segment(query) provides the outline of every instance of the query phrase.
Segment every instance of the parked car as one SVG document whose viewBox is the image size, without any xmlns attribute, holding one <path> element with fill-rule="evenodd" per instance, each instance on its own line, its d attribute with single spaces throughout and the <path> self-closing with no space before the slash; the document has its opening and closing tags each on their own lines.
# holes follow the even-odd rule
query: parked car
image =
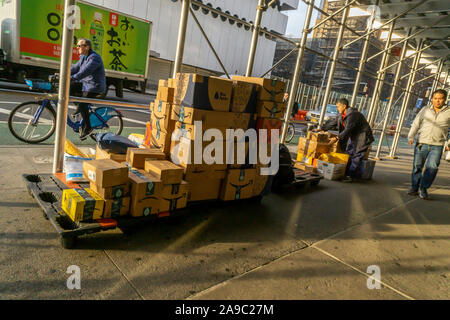
<svg viewBox="0 0 450 320">
<path fill-rule="evenodd" d="M 334 117 L 336 117 L 338 114 L 337 106 L 336 105 L 328 104 L 326 110 L 324 121 L 327 121 Z M 321 111 L 320 109 L 318 110 L 314 110 L 307 112 L 305 119 L 308 122 L 316 123 L 318 122 L 320 118 Z"/>
</svg>

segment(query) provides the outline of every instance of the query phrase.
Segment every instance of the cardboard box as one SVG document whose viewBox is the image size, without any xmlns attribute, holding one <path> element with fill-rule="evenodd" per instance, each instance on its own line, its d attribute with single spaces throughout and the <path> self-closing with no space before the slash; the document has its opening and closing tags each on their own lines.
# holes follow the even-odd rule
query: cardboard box
<svg viewBox="0 0 450 320">
<path fill-rule="evenodd" d="M 306 172 L 311 173 L 317 174 L 318 172 L 317 168 L 312 165 L 311 165 L 301 162 L 296 161 L 294 164 L 294 167 L 301 170 Z"/>
<path fill-rule="evenodd" d="M 329 147 L 330 147 L 328 143 L 321 143 L 301 137 L 299 140 L 297 152 L 297 161 L 302 162 L 306 162 L 305 160 L 308 158 L 318 158 L 321 154 L 330 152 L 329 151 Z"/>
<path fill-rule="evenodd" d="M 97 160 L 85 161 L 83 164 L 83 176 L 92 182 L 96 184 L 97 187 L 101 188 L 105 188 L 120 185 L 126 184 L 128 181 L 128 167 L 124 164 L 116 162 L 110 159 L 103 159 L 101 160 Z"/>
<path fill-rule="evenodd" d="M 174 102 L 175 104 L 204 110 L 208 110 L 226 112 L 230 111 L 230 105 L 232 89 L 232 81 L 216 77 L 201 76 L 197 74 L 183 73 L 178 73 L 176 77 L 176 82 Z"/>
<path fill-rule="evenodd" d="M 175 89 L 170 87 L 159 86 L 158 88 L 157 95 L 156 99 L 171 103 L 173 103 L 174 99 L 174 95 Z"/>
<path fill-rule="evenodd" d="M 182 182 L 183 177 L 183 173 L 184 173 L 182 168 L 169 161 L 165 160 L 145 160 L 145 171 L 150 172 L 154 174 L 161 180 L 162 180 L 163 184 L 178 184 Z"/>
<path fill-rule="evenodd" d="M 172 120 L 171 120 L 169 115 L 165 115 L 159 118 L 156 114 L 152 114 L 151 117 L 151 121 L 152 129 L 158 131 L 164 132 L 169 134 L 173 132 L 175 128 L 176 121 Z"/>
<path fill-rule="evenodd" d="M 148 198 L 140 200 L 139 200 L 132 198 L 131 204 L 130 207 L 130 215 L 133 217 L 146 217 L 152 214 L 157 214 L 160 212 L 161 200 L 157 198 Z"/>
<path fill-rule="evenodd" d="M 168 80 L 160 79 L 158 83 L 158 87 L 168 87 Z"/>
<path fill-rule="evenodd" d="M 105 205 L 104 209 L 103 218 L 107 219 L 108 218 L 117 218 L 121 216 L 124 216 L 129 214 L 130 206 L 130 197 L 124 197 L 122 198 L 115 199 L 109 200 L 105 200 Z"/>
<path fill-rule="evenodd" d="M 168 87 L 173 88 L 177 87 L 176 86 L 176 79 L 170 78 L 168 80 Z"/>
<path fill-rule="evenodd" d="M 199 139 L 203 139 L 204 134 L 206 130 L 212 129 L 216 129 L 219 130 L 224 138 L 226 137 L 226 130 L 230 128 L 225 127 L 227 126 L 219 127 L 204 125 L 207 123 L 201 123 L 201 125 L 190 124 L 186 124 L 181 122 L 175 122 L 175 127 L 174 131 L 176 134 L 176 136 L 183 137 L 187 138 L 191 140 Z"/>
<path fill-rule="evenodd" d="M 120 154 L 112 153 L 102 149 L 97 145 L 96 148 L 96 153 L 95 158 L 96 160 L 109 159 L 113 160 L 117 162 L 121 163 L 126 161 L 126 154 Z"/>
<path fill-rule="evenodd" d="M 260 130 L 263 129 L 267 130 L 267 143 L 271 143 L 272 131 L 273 130 L 278 130 L 278 136 L 282 135 L 281 134 L 282 126 L 283 122 L 281 120 L 277 119 L 261 118 L 257 118 L 256 125 L 256 130 Z M 258 142 L 260 138 L 258 131 Z"/>
<path fill-rule="evenodd" d="M 269 176 L 267 175 L 261 175 L 261 167 L 263 167 L 264 166 L 257 165 L 256 167 L 254 185 L 253 183 L 253 188 L 252 197 L 258 196 L 263 194 L 266 190 L 265 189 L 267 185 L 269 182 Z"/>
<path fill-rule="evenodd" d="M 161 118 L 165 116 L 163 115 L 168 115 L 170 118 L 171 112 L 171 106 L 173 106 L 169 103 L 161 100 L 156 100 L 150 104 L 150 109 L 152 116 L 153 114 L 157 116 L 157 118 Z"/>
<path fill-rule="evenodd" d="M 138 169 L 144 169 L 145 165 L 145 159 L 165 160 L 167 156 L 163 152 L 157 149 L 147 148 L 127 148 L 126 162 L 132 167 Z"/>
<path fill-rule="evenodd" d="M 308 130 L 306 139 L 316 142 L 323 143 L 328 143 L 332 135 L 326 132 L 315 132 L 309 131 Z"/>
<path fill-rule="evenodd" d="M 76 189 L 64 189 L 62 197 L 62 208 L 65 213 L 69 216 L 71 220 L 75 222 L 84 221 L 89 221 L 99 219 L 102 217 L 104 205 L 104 200 L 92 190 L 88 188 L 86 189 L 78 188 Z"/>
<path fill-rule="evenodd" d="M 90 183 L 90 189 L 92 190 L 102 198 L 105 199 L 115 199 L 125 197 L 129 195 L 129 185 L 128 183 L 121 185 L 104 188 L 102 188 L 98 187 L 95 183 L 91 182 Z"/>
<path fill-rule="evenodd" d="M 369 180 L 373 178 L 372 177 L 376 163 L 376 161 L 372 160 L 363 160 L 361 164 L 361 178 L 365 180 Z"/>
<path fill-rule="evenodd" d="M 277 80 L 273 80 L 265 78 L 250 77 L 240 76 L 233 76 L 232 79 L 246 82 L 258 84 L 262 88 L 259 88 L 258 95 L 258 100 L 270 101 L 279 102 L 283 102 L 283 97 L 285 92 L 286 86 L 284 82 Z"/>
<path fill-rule="evenodd" d="M 257 85 L 252 83 L 241 81 L 233 80 L 233 86 L 231 102 L 231 109 L 230 107 L 231 112 L 246 113 L 256 113 L 257 91 Z"/>
<path fill-rule="evenodd" d="M 188 196 L 188 202 L 192 201 L 213 200 L 219 198 L 221 183 L 222 185 L 222 178 L 217 178 L 213 176 L 206 177 L 201 173 L 199 174 L 191 174 L 189 178 L 190 190 Z M 225 175 L 227 173 L 224 171 Z"/>
<path fill-rule="evenodd" d="M 160 200 L 160 212 L 171 212 L 176 210 L 177 209 L 181 209 L 186 207 L 187 205 L 188 191 L 185 192 L 180 194 L 175 197 L 168 198 L 162 197 Z"/>
<path fill-rule="evenodd" d="M 286 111 L 286 107 L 285 103 L 281 103 L 269 101 L 258 101 L 257 106 L 257 116 L 260 118 L 280 119 L 284 119 L 285 111 Z"/>
<path fill-rule="evenodd" d="M 133 200 L 142 200 L 150 198 L 154 199 L 158 199 L 161 195 L 163 186 L 162 180 L 159 179 L 159 177 L 152 173 L 150 173 L 140 170 L 131 169 L 129 173 L 129 178 L 131 186 L 131 196 Z"/>
<path fill-rule="evenodd" d="M 346 167 L 347 165 L 343 163 L 331 163 L 320 160 L 317 160 L 317 166 L 318 172 L 322 174 L 326 180 L 338 180 L 344 177 L 345 175 Z"/>
<path fill-rule="evenodd" d="M 213 143 L 220 143 L 222 150 L 222 155 L 216 157 L 216 155 L 212 142 L 203 141 L 196 141 L 188 139 L 184 137 L 180 137 L 179 141 L 171 141 L 170 158 L 172 162 L 184 168 L 185 173 L 187 168 L 192 171 L 211 170 L 226 170 L 227 166 L 226 162 L 225 143 L 224 141 L 218 141 Z M 211 163 L 206 163 L 205 155 L 211 155 Z M 199 148 L 197 158 L 196 157 L 196 148 Z"/>
<path fill-rule="evenodd" d="M 170 154 L 170 152 L 171 134 L 162 132 L 155 129 L 154 128 L 151 132 L 151 139 L 150 143 L 151 147 L 159 151 L 164 153 L 167 158 Z"/>
<path fill-rule="evenodd" d="M 176 105 L 172 105 L 172 110 L 171 119 L 177 121 L 187 124 L 194 124 L 195 121 L 201 121 L 203 126 L 210 128 L 218 128 L 223 127 L 246 130 L 250 127 L 254 127 L 254 115 L 246 113 L 222 112 L 209 111 Z"/>
<path fill-rule="evenodd" d="M 229 169 L 227 176 L 224 180 L 221 188 L 221 192 L 220 199 L 227 201 L 232 200 L 236 200 L 250 198 L 253 196 L 253 187 L 255 180 L 256 173 L 256 169 Z"/>
<path fill-rule="evenodd" d="M 186 194 L 188 194 L 190 189 L 190 183 L 185 181 L 183 181 L 179 184 L 171 184 L 163 185 L 162 191 L 161 198 L 168 199 L 172 199 L 177 198 L 181 195 Z"/>
</svg>

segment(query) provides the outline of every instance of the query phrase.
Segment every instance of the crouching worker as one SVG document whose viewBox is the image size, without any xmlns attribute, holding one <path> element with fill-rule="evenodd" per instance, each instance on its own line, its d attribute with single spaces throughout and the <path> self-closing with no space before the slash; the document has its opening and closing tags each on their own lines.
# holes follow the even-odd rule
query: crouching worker
<svg viewBox="0 0 450 320">
<path fill-rule="evenodd" d="M 321 129 L 326 130 L 330 130 L 337 128 L 339 133 L 337 137 L 331 139 L 331 143 L 335 143 L 339 140 L 340 144 L 349 156 L 346 172 L 346 178 L 342 181 L 347 182 L 352 182 L 353 180 L 361 178 L 361 167 L 362 161 L 368 149 L 374 140 L 373 134 L 369 124 L 362 113 L 361 113 L 355 108 L 351 108 L 347 99 L 342 98 L 338 100 L 337 107 L 339 114 L 336 118 L 328 121 L 323 125 Z"/>
</svg>

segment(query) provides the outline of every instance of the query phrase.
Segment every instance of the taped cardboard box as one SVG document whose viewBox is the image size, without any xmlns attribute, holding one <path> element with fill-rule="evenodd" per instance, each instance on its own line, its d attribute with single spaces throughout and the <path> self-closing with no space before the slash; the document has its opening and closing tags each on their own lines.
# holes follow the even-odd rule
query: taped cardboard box
<svg viewBox="0 0 450 320">
<path fill-rule="evenodd" d="M 173 88 L 177 87 L 176 86 L 176 79 L 172 78 L 169 78 L 168 81 L 168 87 Z"/>
<path fill-rule="evenodd" d="M 210 128 L 223 127 L 246 130 L 250 127 L 254 127 L 255 116 L 251 114 L 246 113 L 224 112 L 209 111 L 176 105 L 172 105 L 172 110 L 171 119 L 177 121 L 187 124 L 194 124 L 195 121 L 200 121 L 206 127 Z"/>
<path fill-rule="evenodd" d="M 308 173 L 312 173 L 317 174 L 318 172 L 317 168 L 312 165 L 311 165 L 301 162 L 296 161 L 294 164 L 294 167 L 301 170 L 306 172 Z"/>
<path fill-rule="evenodd" d="M 103 216 L 103 218 L 107 219 L 108 218 L 118 218 L 129 214 L 130 206 L 130 201 L 131 201 L 130 197 L 121 197 L 123 198 L 105 200 L 105 206 Z"/>
<path fill-rule="evenodd" d="M 219 130 L 223 137 L 226 137 L 226 130 L 230 128 L 225 127 L 227 126 L 221 127 L 209 126 L 204 123 L 198 124 L 187 124 L 180 122 L 175 121 L 175 127 L 174 131 L 176 136 L 183 137 L 193 140 L 199 139 L 202 140 L 205 132 L 210 129 L 214 129 Z"/>
<path fill-rule="evenodd" d="M 158 118 L 162 118 L 164 115 L 168 115 L 170 118 L 171 112 L 171 106 L 173 106 L 169 103 L 161 100 L 156 100 L 153 102 L 151 102 L 150 106 L 150 110 L 152 115 L 155 114 Z"/>
<path fill-rule="evenodd" d="M 128 196 L 129 194 L 129 185 L 128 183 L 121 185 L 104 188 L 98 187 L 95 183 L 91 182 L 90 183 L 90 189 L 92 190 L 102 198 L 105 199 L 115 199 Z"/>
<path fill-rule="evenodd" d="M 164 132 L 155 129 L 151 130 L 151 139 L 150 144 L 151 148 L 153 148 L 159 151 L 164 153 L 167 158 L 170 154 L 170 150 L 171 140 L 172 134 L 168 133 L 164 133 Z"/>
<path fill-rule="evenodd" d="M 114 160 L 108 159 L 104 159 L 100 160 L 85 161 L 83 164 L 83 176 L 100 188 L 105 188 L 120 185 L 126 184 L 128 181 L 128 167 L 124 164 L 115 162 Z"/>
<path fill-rule="evenodd" d="M 161 180 L 162 180 L 163 184 L 180 184 L 182 181 L 184 172 L 182 168 L 169 161 L 165 160 L 145 160 L 145 171 L 150 172 L 154 174 Z"/>
<path fill-rule="evenodd" d="M 183 73 L 178 73 L 176 77 L 176 81 L 174 103 L 178 105 L 206 110 L 226 112 L 230 111 L 230 105 L 232 89 L 232 81 L 216 77 L 201 76 L 197 74 Z"/>
<path fill-rule="evenodd" d="M 283 103 L 268 101 L 258 101 L 257 106 L 257 116 L 260 118 L 281 119 L 283 119 L 285 114 L 286 109 L 286 105 L 282 102 Z"/>
<path fill-rule="evenodd" d="M 197 171 L 212 170 L 226 170 L 227 167 L 225 155 L 226 156 L 224 147 L 226 142 L 222 141 L 216 141 L 212 142 L 191 140 L 181 136 L 178 141 L 171 141 L 170 158 L 172 162 L 184 168 L 184 172 L 193 171 Z M 222 154 L 218 153 L 217 156 L 214 147 L 220 144 L 219 153 L 222 149 Z M 204 158 L 208 155 L 208 159 Z"/>
<path fill-rule="evenodd" d="M 117 162 L 121 163 L 126 161 L 126 154 L 120 154 L 112 153 L 102 149 L 97 145 L 96 148 L 96 153 L 95 158 L 96 160 L 109 159 L 113 160 Z"/>
<path fill-rule="evenodd" d="M 217 175 L 213 173 L 206 175 L 203 173 L 191 173 L 187 175 L 185 179 L 190 183 L 190 189 L 188 197 L 188 201 L 197 201 L 218 199 L 219 197 L 221 184 L 223 179 L 226 175 L 226 171 L 221 171 L 221 174 Z"/>
<path fill-rule="evenodd" d="M 261 118 L 257 118 L 256 125 L 256 129 L 257 131 L 262 130 L 267 130 L 267 143 L 271 143 L 272 136 L 272 132 L 275 135 L 277 131 L 274 130 L 278 130 L 278 139 L 280 135 L 282 128 L 282 121 L 278 119 Z M 258 131 L 258 142 L 260 138 L 260 133 Z"/>
<path fill-rule="evenodd" d="M 331 137 L 335 136 L 336 135 L 332 135 L 326 132 L 315 132 L 309 131 L 308 130 L 306 139 L 309 140 L 316 142 L 323 143 L 328 143 Z"/>
<path fill-rule="evenodd" d="M 152 114 L 151 117 L 151 121 L 152 129 L 156 129 L 155 130 L 164 132 L 169 134 L 173 132 L 175 128 L 176 121 L 172 120 L 171 120 L 169 115 L 164 115 L 161 117 L 157 116 L 156 114 Z"/>
<path fill-rule="evenodd" d="M 170 86 L 168 84 L 168 80 L 160 79 L 158 83 L 158 87 L 166 87 Z"/>
<path fill-rule="evenodd" d="M 132 167 L 138 169 L 144 169 L 145 165 L 145 160 L 147 159 L 166 160 L 166 154 L 159 150 L 154 148 L 129 148 L 127 149 L 126 162 Z"/>
<path fill-rule="evenodd" d="M 186 181 L 183 180 L 180 184 L 171 184 L 163 185 L 162 191 L 161 198 L 170 199 L 177 198 L 182 195 L 187 194 L 189 193 L 190 189 L 190 183 Z"/>
<path fill-rule="evenodd" d="M 253 187 L 255 180 L 256 173 L 256 169 L 229 169 L 226 177 L 222 184 L 221 191 L 220 199 L 226 201 L 244 199 L 253 197 Z"/>
<path fill-rule="evenodd" d="M 262 88 L 259 88 L 258 95 L 258 100 L 281 102 L 283 101 L 286 85 L 284 82 L 277 80 L 273 80 L 265 78 L 250 77 L 240 76 L 233 76 L 232 79 L 246 82 L 258 84 Z"/>
<path fill-rule="evenodd" d="M 326 180 L 337 180 L 341 179 L 345 176 L 346 166 L 348 166 L 344 163 L 331 163 L 320 160 L 317 160 L 317 166 L 318 172 L 322 174 Z"/>
<path fill-rule="evenodd" d="M 159 86 L 158 88 L 157 95 L 156 99 L 171 103 L 173 103 L 174 99 L 174 95 L 175 89 L 170 87 Z"/>
<path fill-rule="evenodd" d="M 89 188 L 85 189 L 79 188 L 74 189 L 63 189 L 62 202 L 61 206 L 64 212 L 68 215 L 71 220 L 75 222 L 96 220 L 101 218 L 103 213 L 105 201 L 98 195 L 94 191 Z"/>
<path fill-rule="evenodd" d="M 255 113 L 256 109 L 257 95 L 257 85 L 252 83 L 241 81 L 233 80 L 233 86 L 231 102 L 231 109 L 230 107 L 231 112 L 246 113 Z"/>
<path fill-rule="evenodd" d="M 140 170 L 131 169 L 129 173 L 129 178 L 131 186 L 131 196 L 133 200 L 143 200 L 149 198 L 159 198 L 162 192 L 163 186 L 162 180 L 154 174 Z"/>
<path fill-rule="evenodd" d="M 319 143 L 316 141 L 309 140 L 301 137 L 299 140 L 297 151 L 297 161 L 302 162 L 306 162 L 307 157 L 308 158 L 318 158 L 321 154 L 329 152 L 330 146 L 328 143 Z"/>
<path fill-rule="evenodd" d="M 181 209 L 186 207 L 187 205 L 188 191 L 185 192 L 180 194 L 175 197 L 172 197 L 168 198 L 162 197 L 160 200 L 160 212 L 172 212 L 178 209 Z"/>
<path fill-rule="evenodd" d="M 147 198 L 140 200 L 132 198 L 131 204 L 130 207 L 130 215 L 133 217 L 146 217 L 152 214 L 156 214 L 160 213 L 161 200 L 155 197 L 151 197 L 153 198 Z"/>
</svg>

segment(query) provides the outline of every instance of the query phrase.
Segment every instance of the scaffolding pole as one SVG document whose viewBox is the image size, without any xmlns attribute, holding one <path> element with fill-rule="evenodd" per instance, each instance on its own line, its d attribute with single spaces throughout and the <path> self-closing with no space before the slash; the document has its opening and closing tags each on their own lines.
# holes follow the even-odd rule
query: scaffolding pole
<svg viewBox="0 0 450 320">
<path fill-rule="evenodd" d="M 338 34 L 332 60 L 331 61 L 330 73 L 328 79 L 324 97 L 322 104 L 322 108 L 318 124 L 320 128 L 322 126 L 325 116 L 326 109 L 331 90 L 335 71 L 338 58 L 340 51 L 341 43 L 343 38 L 345 26 L 349 12 L 349 7 L 347 6 L 343 12 L 341 23 Z M 344 5 L 348 5 L 349 1 L 350 0 L 346 0 Z"/>
<path fill-rule="evenodd" d="M 307 12 L 304 23 L 301 41 L 300 48 L 297 57 L 296 64 L 294 70 L 294 74 L 292 78 L 292 84 L 290 90 L 287 107 L 287 109 L 284 116 L 284 120 L 281 137 L 281 143 L 285 142 L 288 127 L 291 113 L 292 113 L 293 104 L 294 104 L 295 95 L 299 81 L 300 74 L 301 68 L 301 63 L 303 59 L 304 54 L 308 35 L 309 31 L 309 27 L 312 15 L 314 4 L 314 0 L 309 0 Z"/>
<path fill-rule="evenodd" d="M 384 73 L 379 74 L 376 82 L 373 94 L 371 103 L 367 117 L 369 123 L 371 127 L 372 127 L 376 117 L 376 112 L 378 105 L 378 98 L 381 93 L 382 88 L 384 84 L 384 80 L 386 72 L 382 72 Z M 383 52 L 382 60 L 380 66 L 380 71 L 387 66 L 388 62 L 388 58 L 389 54 L 387 49 L 390 45 L 395 25 L 395 21 L 393 21 L 390 27 L 384 51 Z"/>
<path fill-rule="evenodd" d="M 404 42 L 400 58 L 400 62 L 397 67 L 395 76 L 394 83 L 387 108 L 385 115 L 385 119 L 380 136 L 376 153 L 375 160 L 381 160 L 379 158 L 383 140 L 388 125 L 390 114 L 390 109 L 394 106 L 394 102 L 395 96 L 397 92 L 397 85 L 400 79 L 401 70 L 402 68 L 404 59 L 406 55 L 408 45 L 408 41 Z M 411 32 L 411 28 L 408 29 L 408 36 Z"/>
<path fill-rule="evenodd" d="M 248 60 L 246 72 L 246 77 L 251 77 L 252 74 L 254 61 L 258 42 L 258 39 L 260 28 L 263 12 L 267 10 L 267 8 L 265 5 L 265 1 L 263 0 L 259 0 L 257 8 L 256 18 L 255 20 L 255 24 L 253 28 L 253 31 L 251 43 Z"/>
<path fill-rule="evenodd" d="M 408 82 L 405 95 L 401 109 L 394 137 L 390 154 L 388 158 L 395 159 L 395 155 L 403 124 L 410 97 L 416 74 L 414 72 L 418 67 L 421 57 L 421 52 L 414 58 L 412 69 L 413 71 L 412 75 L 408 78 Z M 422 38 L 417 45 L 417 50 L 420 50 L 423 44 Z"/>
<path fill-rule="evenodd" d="M 185 39 L 188 20 L 189 10 L 191 0 L 183 0 L 182 5 L 178 35 L 176 53 L 172 78 L 176 78 L 177 73 L 181 72 L 182 68 L 182 64 L 184 52 Z"/>
<path fill-rule="evenodd" d="M 54 147 L 53 170 L 54 174 L 63 172 L 64 155 L 66 135 L 67 119 L 69 99 L 70 83 L 71 68 L 73 48 L 73 40 L 74 32 L 73 28 L 69 28 L 68 21 L 75 12 L 69 10 L 70 7 L 75 5 L 75 0 L 65 0 L 62 42 L 62 49 L 60 69 L 59 89 L 58 94 L 58 103 L 57 107 L 58 112 L 56 118 L 56 131 Z"/>
<path fill-rule="evenodd" d="M 367 57 L 369 45 L 370 43 L 370 36 L 372 36 L 368 33 L 365 38 L 365 39 L 361 56 L 357 73 L 354 87 L 351 99 L 350 106 L 354 107 L 359 90 L 362 74 L 365 65 L 365 61 Z M 372 26 L 375 20 L 375 13 L 373 10 L 370 23 L 367 25 Z M 376 0 L 376 5 L 378 5 L 379 1 L 380 0 Z"/>
</svg>

